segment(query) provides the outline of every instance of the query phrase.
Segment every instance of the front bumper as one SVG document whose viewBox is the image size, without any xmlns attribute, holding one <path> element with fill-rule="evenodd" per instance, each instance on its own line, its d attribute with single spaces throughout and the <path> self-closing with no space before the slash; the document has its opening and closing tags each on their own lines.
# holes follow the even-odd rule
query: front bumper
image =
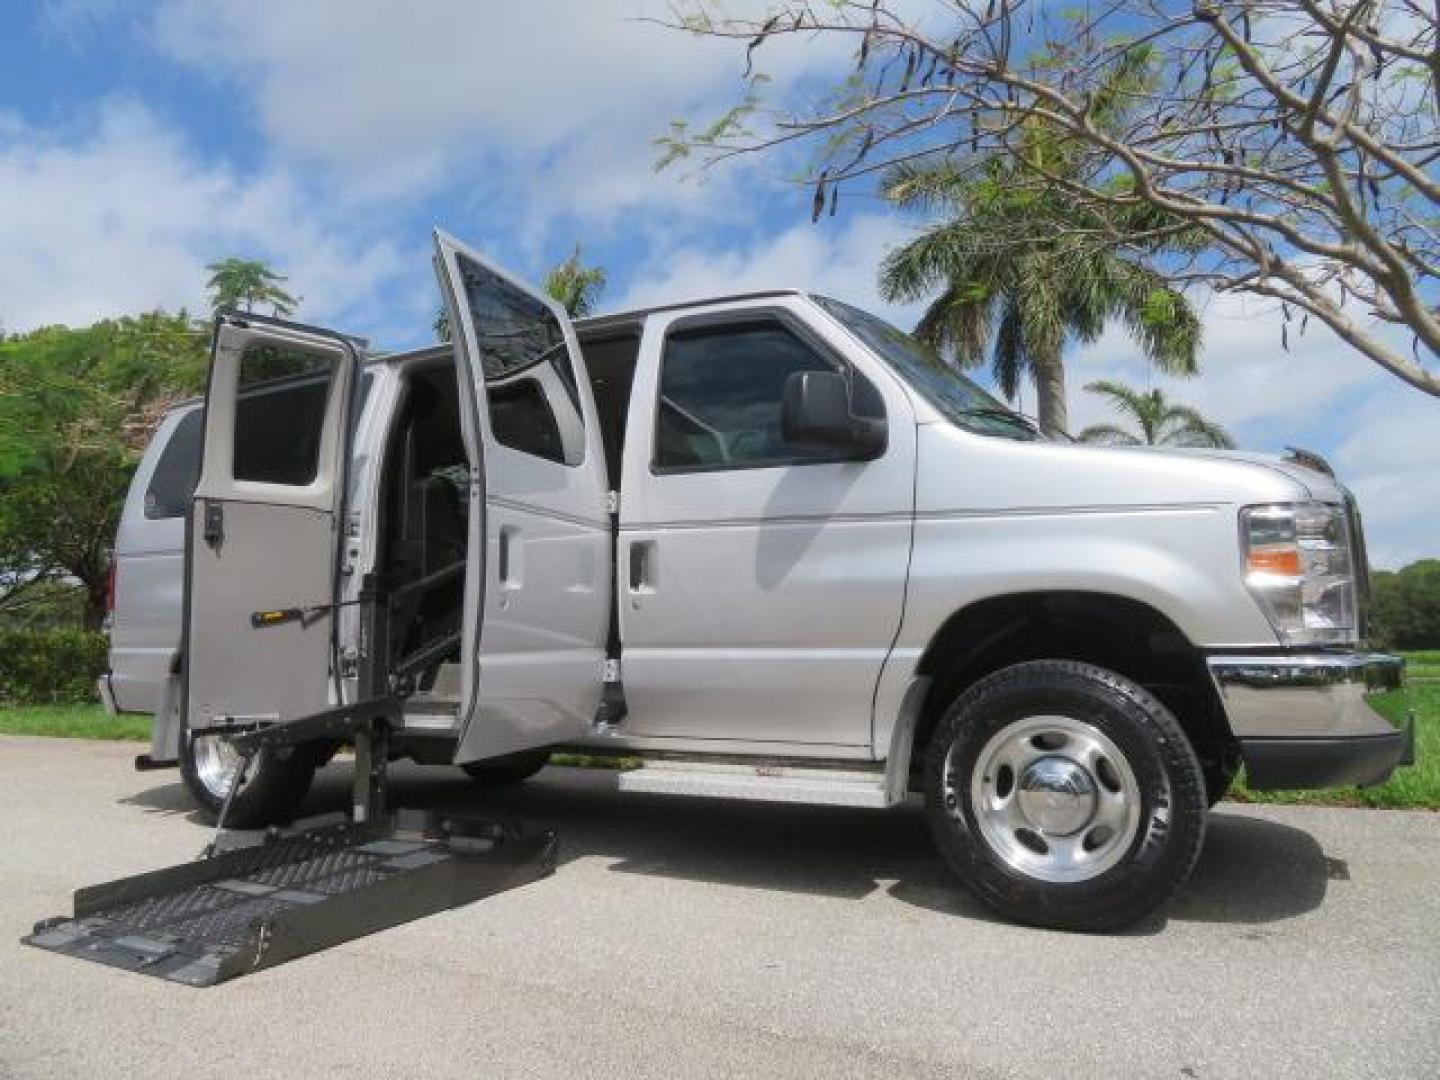
<svg viewBox="0 0 1440 1080">
<path fill-rule="evenodd" d="M 1284 653 L 1257 655 L 1214 655 L 1206 661 L 1246 765 L 1248 786 L 1256 790 L 1295 789 L 1383 783 L 1397 767 L 1414 763 L 1414 729 L 1403 684 L 1404 659 L 1380 653 Z"/>
</svg>

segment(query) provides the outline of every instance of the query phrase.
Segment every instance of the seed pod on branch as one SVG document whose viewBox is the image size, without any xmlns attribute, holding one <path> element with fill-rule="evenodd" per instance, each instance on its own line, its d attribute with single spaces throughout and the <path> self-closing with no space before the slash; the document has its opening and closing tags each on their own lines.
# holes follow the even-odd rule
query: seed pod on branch
<svg viewBox="0 0 1440 1080">
<path fill-rule="evenodd" d="M 825 168 L 821 173 L 817 181 L 812 200 L 812 223 L 817 223 L 825 208 L 826 202 L 826 186 L 829 169 Z"/>
</svg>

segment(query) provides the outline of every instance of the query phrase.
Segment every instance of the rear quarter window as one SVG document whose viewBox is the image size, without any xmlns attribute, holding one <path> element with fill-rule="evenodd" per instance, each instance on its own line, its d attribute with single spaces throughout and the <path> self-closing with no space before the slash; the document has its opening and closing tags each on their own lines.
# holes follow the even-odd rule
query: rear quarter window
<svg viewBox="0 0 1440 1080">
<path fill-rule="evenodd" d="M 158 520 L 182 517 L 186 514 L 198 479 L 202 447 L 202 409 L 196 408 L 184 414 L 172 430 L 152 473 L 144 495 L 144 514 L 147 519 Z"/>
</svg>

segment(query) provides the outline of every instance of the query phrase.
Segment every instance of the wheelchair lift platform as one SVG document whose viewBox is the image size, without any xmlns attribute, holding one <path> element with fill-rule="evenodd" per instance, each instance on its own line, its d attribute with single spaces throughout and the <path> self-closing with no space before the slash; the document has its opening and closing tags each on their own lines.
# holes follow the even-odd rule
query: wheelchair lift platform
<svg viewBox="0 0 1440 1080">
<path fill-rule="evenodd" d="M 387 733 L 399 703 L 388 699 L 329 710 L 287 725 L 259 729 L 231 737 L 247 763 L 262 748 L 298 743 L 320 735 L 351 735 L 357 744 L 354 817 L 285 832 L 271 829 L 258 844 L 218 852 L 212 843 L 199 860 L 80 889 L 73 896 L 73 914 L 40 921 L 23 942 L 46 950 L 192 986 L 209 986 L 540 879 L 554 871 L 558 845 L 553 830 L 527 832 L 515 824 L 457 814 L 384 808 Z"/>
</svg>

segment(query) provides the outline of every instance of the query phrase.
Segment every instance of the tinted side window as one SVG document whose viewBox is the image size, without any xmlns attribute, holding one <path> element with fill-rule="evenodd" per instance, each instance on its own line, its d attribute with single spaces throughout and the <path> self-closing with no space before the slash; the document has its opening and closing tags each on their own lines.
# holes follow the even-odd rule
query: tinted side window
<svg viewBox="0 0 1440 1080">
<path fill-rule="evenodd" d="M 492 430 L 495 437 L 501 444 L 557 462 L 565 462 L 565 451 L 555 416 L 539 383 L 527 376 L 505 385 L 491 386 L 488 391 Z"/>
<path fill-rule="evenodd" d="M 791 374 L 808 371 L 835 371 L 837 366 L 776 321 L 678 332 L 667 340 L 662 361 L 654 462 L 660 468 L 711 468 L 767 466 L 836 459 L 832 450 L 786 444 L 781 432 L 781 411 L 785 383 Z"/>
<path fill-rule="evenodd" d="M 332 379 L 332 356 L 274 344 L 251 344 L 242 355 L 239 373 L 239 396 L 235 421 L 234 479 L 297 486 L 313 483 L 318 471 L 320 442 Z"/>
<path fill-rule="evenodd" d="M 155 520 L 181 517 L 186 514 L 198 479 L 202 449 L 203 411 L 196 407 L 185 414 L 175 426 L 156 464 L 144 496 L 144 514 L 147 519 Z"/>
<path fill-rule="evenodd" d="M 465 297 L 474 327 L 489 399 L 491 430 L 498 442 L 513 449 L 567 465 L 577 465 L 584 459 L 584 432 L 574 369 L 560 323 L 546 305 L 473 260 L 456 253 Z"/>
</svg>

